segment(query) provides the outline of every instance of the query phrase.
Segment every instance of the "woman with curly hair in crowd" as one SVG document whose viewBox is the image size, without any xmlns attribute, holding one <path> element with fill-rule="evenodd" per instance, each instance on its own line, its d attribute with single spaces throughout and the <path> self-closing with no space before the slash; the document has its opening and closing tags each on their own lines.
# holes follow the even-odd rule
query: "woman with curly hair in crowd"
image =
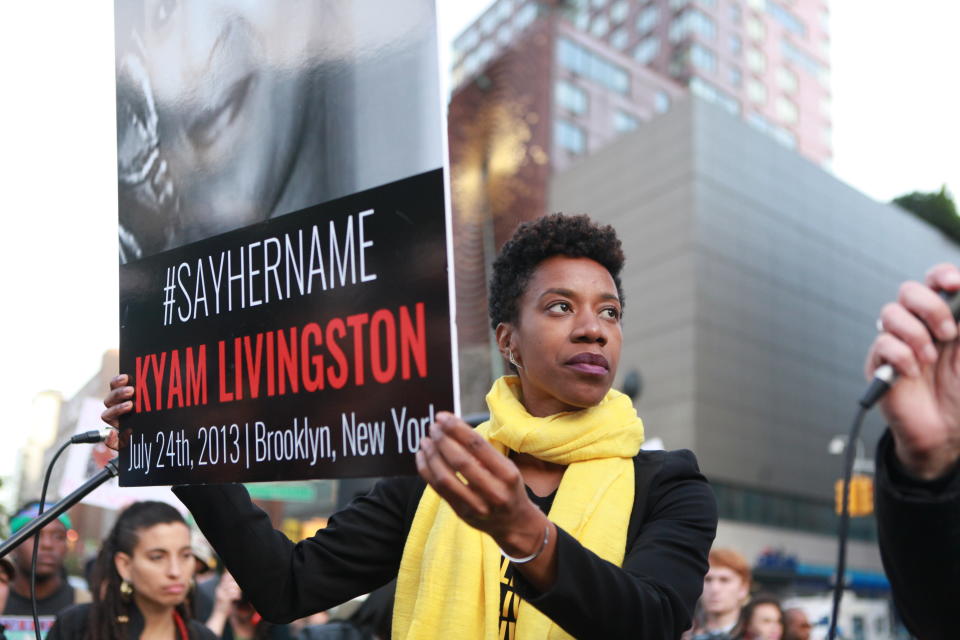
<svg viewBox="0 0 960 640">
<path fill-rule="evenodd" d="M 173 507 L 165 503 L 147 501 L 130 504 L 119 516 L 98 554 L 91 587 L 94 602 L 71 607 L 60 614 L 47 636 L 47 640 L 211 640 L 217 637 L 198 622 L 191 619 L 185 603 L 191 586 L 195 565 L 189 529 L 180 513 Z"/>
</svg>

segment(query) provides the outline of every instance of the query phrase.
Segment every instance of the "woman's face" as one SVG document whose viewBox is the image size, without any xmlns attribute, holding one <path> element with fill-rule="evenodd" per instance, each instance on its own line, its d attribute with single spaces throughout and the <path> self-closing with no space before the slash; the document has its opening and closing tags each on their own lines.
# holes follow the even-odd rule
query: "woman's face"
<svg viewBox="0 0 960 640">
<path fill-rule="evenodd" d="M 536 267 L 519 302 L 518 322 L 501 324 L 496 335 L 502 352 L 511 350 L 520 366 L 519 372 L 525 408 L 533 415 L 542 416 L 594 406 L 600 402 L 612 385 L 618 365 L 622 341 L 621 305 L 614 280 L 606 268 L 591 259 L 556 256 L 546 259 Z"/>
<path fill-rule="evenodd" d="M 783 634 L 783 630 L 780 610 L 774 604 L 759 604 L 754 608 L 747 631 L 747 636 L 753 640 L 780 640 Z"/>
<path fill-rule="evenodd" d="M 120 552 L 115 557 L 116 567 L 121 577 L 132 585 L 138 604 L 165 607 L 173 607 L 181 603 L 186 597 L 195 566 L 195 561 L 192 553 L 189 528 L 181 522 L 159 524 L 140 530 L 138 542 L 130 555 Z"/>
</svg>

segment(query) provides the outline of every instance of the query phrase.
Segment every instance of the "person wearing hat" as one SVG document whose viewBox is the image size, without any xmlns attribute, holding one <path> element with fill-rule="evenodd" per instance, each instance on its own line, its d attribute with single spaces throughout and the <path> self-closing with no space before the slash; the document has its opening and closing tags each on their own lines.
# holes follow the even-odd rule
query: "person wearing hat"
<svg viewBox="0 0 960 640">
<path fill-rule="evenodd" d="M 87 591 L 74 589 L 67 580 L 64 565 L 64 559 L 67 549 L 67 532 L 71 527 L 69 516 L 64 513 L 41 530 L 36 570 L 36 593 L 39 616 L 55 615 L 68 606 L 91 600 Z M 8 616 L 32 616 L 30 593 L 31 560 L 34 546 L 34 537 L 30 537 L 12 551 L 11 556 L 16 569 L 3 613 Z M 39 514 L 39 501 L 30 501 L 17 510 L 10 520 L 11 535 L 18 531 Z"/>
</svg>

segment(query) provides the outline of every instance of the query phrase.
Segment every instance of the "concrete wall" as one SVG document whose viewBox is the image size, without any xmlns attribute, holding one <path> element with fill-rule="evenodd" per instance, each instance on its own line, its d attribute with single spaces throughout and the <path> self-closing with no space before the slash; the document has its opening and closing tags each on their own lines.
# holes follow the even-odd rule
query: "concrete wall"
<svg viewBox="0 0 960 640">
<path fill-rule="evenodd" d="M 603 150 L 581 160 L 551 181 L 550 210 L 585 212 L 616 227 L 626 249 L 624 347 L 620 377 L 633 367 L 640 369 L 645 385 L 638 407 L 651 436 L 662 436 L 668 448 L 692 447 L 711 479 L 795 495 L 831 499 L 841 460 L 826 453 L 831 437 L 847 432 L 864 384 L 861 371 L 864 354 L 875 334 L 874 321 L 883 302 L 894 298 L 900 281 L 922 277 L 927 267 L 941 260 L 960 261 L 960 250 L 934 229 L 894 206 L 877 203 L 722 110 L 694 99 L 686 101 Z M 875 413 L 863 429 L 870 452 L 883 427 Z"/>
</svg>

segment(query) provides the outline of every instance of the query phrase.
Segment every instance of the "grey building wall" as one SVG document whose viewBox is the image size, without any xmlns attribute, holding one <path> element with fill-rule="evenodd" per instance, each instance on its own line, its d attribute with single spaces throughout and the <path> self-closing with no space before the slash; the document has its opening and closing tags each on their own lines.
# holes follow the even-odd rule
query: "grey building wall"
<svg viewBox="0 0 960 640">
<path fill-rule="evenodd" d="M 839 476 L 840 460 L 826 452 L 831 437 L 847 432 L 863 387 L 862 364 L 880 306 L 895 297 L 899 281 L 922 278 L 926 268 L 941 260 L 960 261 L 960 250 L 940 233 L 894 206 L 877 203 L 718 108 L 692 98 L 553 178 L 550 196 L 551 210 L 586 213 L 617 228 L 626 249 L 624 347 L 619 376 L 637 367 L 645 385 L 638 406 L 650 436 L 661 436 L 668 448 L 692 448 L 711 479 L 793 495 L 832 500 L 834 480 Z M 869 452 L 883 429 L 877 412 L 863 429 Z"/>
</svg>

